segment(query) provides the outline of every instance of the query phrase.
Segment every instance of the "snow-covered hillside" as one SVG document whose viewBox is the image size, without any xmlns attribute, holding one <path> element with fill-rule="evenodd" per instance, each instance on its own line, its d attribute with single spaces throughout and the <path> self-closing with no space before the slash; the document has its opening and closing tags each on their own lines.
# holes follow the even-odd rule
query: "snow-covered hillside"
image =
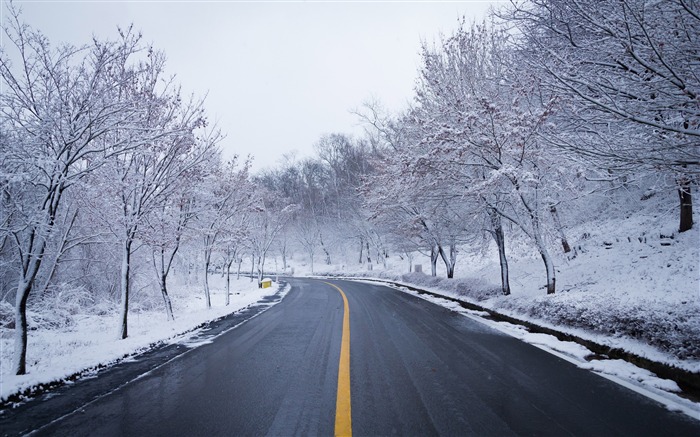
<svg viewBox="0 0 700 437">
<path fill-rule="evenodd" d="M 511 316 L 592 340 L 600 344 L 623 349 L 639 356 L 694 372 L 700 372 L 700 248 L 700 230 L 696 227 L 684 233 L 677 233 L 676 216 L 669 210 L 666 197 L 628 218 L 611 212 L 612 218 L 594 219 L 567 231 L 574 253 L 565 254 L 561 251 L 556 255 L 557 293 L 546 295 L 544 266 L 541 260 L 514 242 L 509 260 L 512 295 L 501 296 L 498 257 L 493 245 L 482 253 L 460 253 L 454 279 L 446 279 L 439 263 L 437 277 L 431 277 L 429 258 L 417 254 L 413 263 L 422 264 L 423 273 L 407 273 L 408 262 L 395 256 L 389 258 L 387 270 L 376 264 L 371 272 L 365 267 L 333 266 L 317 266 L 316 272 L 390 279 L 469 301 Z M 304 271 L 303 262 L 295 269 Z"/>
</svg>

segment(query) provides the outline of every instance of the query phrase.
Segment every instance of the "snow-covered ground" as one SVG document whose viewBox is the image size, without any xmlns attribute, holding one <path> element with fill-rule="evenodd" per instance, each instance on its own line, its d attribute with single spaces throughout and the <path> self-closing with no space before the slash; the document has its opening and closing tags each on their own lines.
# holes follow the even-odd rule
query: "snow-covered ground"
<svg viewBox="0 0 700 437">
<path fill-rule="evenodd" d="M 65 379 L 86 369 L 102 367 L 130 357 L 165 342 L 178 341 L 206 322 L 216 319 L 246 307 L 277 291 L 278 284 L 274 283 L 272 288 L 259 289 L 256 282 L 251 282 L 248 278 L 231 281 L 231 298 L 229 306 L 225 306 L 225 287 L 223 278 L 215 274 L 210 280 L 212 295 L 212 308 L 206 310 L 201 286 L 189 286 L 171 287 L 175 321 L 167 321 L 164 311 L 136 311 L 129 314 L 128 339 L 117 340 L 119 322 L 117 310 L 104 315 L 76 315 L 71 326 L 58 329 L 39 328 L 30 330 L 27 359 L 28 375 L 17 376 L 12 373 L 12 356 L 14 348 L 13 330 L 0 327 L 0 399 L 5 400 L 11 395 L 35 386 Z"/>
</svg>

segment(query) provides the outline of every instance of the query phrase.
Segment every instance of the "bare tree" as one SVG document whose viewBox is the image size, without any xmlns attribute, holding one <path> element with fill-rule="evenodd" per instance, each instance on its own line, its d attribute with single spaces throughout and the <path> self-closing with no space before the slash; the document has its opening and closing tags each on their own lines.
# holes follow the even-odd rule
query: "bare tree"
<svg viewBox="0 0 700 437">
<path fill-rule="evenodd" d="M 543 85 L 567 103 L 568 109 L 559 122 L 559 134 L 548 136 L 553 144 L 576 153 L 603 168 L 635 173 L 642 171 L 664 172 L 676 183 L 680 204 L 680 232 L 693 227 L 691 185 L 696 184 L 700 166 L 700 110 L 697 103 L 700 92 L 700 77 L 697 72 L 697 60 L 700 55 L 700 8 L 696 1 L 674 0 L 651 2 L 640 0 L 605 0 L 596 2 L 553 0 L 535 0 L 515 3 L 501 15 L 518 28 L 523 52 L 532 69 L 540 74 Z"/>
<path fill-rule="evenodd" d="M 105 42 L 94 40 L 90 46 L 76 47 L 65 45 L 54 49 L 46 37 L 22 23 L 19 12 L 9 4 L 9 15 L 4 30 L 9 46 L 16 52 L 17 66 L 13 65 L 7 52 L 0 53 L 0 79 L 3 92 L 0 98 L 0 111 L 3 129 L 7 129 L 1 158 L 3 173 L 2 187 L 8 213 L 4 216 L 3 232 L 16 246 L 19 269 L 17 282 L 15 311 L 16 331 L 14 367 L 17 374 L 26 374 L 27 330 L 27 302 L 46 254 L 47 243 L 54 230 L 57 218 L 64 205 L 65 193 L 109 158 L 129 147 L 123 139 L 107 135 L 136 114 L 134 103 L 113 94 L 124 78 L 120 73 L 137 50 L 139 37 L 129 32 L 122 33 L 119 41 Z"/>
<path fill-rule="evenodd" d="M 320 236 L 320 232 L 317 221 L 312 217 L 305 216 L 298 219 L 296 223 L 296 237 L 308 256 L 311 264 L 311 273 L 314 274 L 314 260 L 316 251 L 319 244 Z"/>
<path fill-rule="evenodd" d="M 542 98 L 536 83 L 528 80 L 524 70 L 517 69 L 518 63 L 507 32 L 493 25 L 483 24 L 461 27 L 437 47 L 424 47 L 423 54 L 424 65 L 417 91 L 418 106 L 408 115 L 407 120 L 419 133 L 413 136 L 420 139 L 416 148 L 420 158 L 409 164 L 416 174 L 431 174 L 437 184 L 463 187 L 461 193 L 452 191 L 445 194 L 480 207 L 485 215 L 496 213 L 515 224 L 530 238 L 543 260 L 547 276 L 547 293 L 555 293 L 555 273 L 553 261 L 544 239 L 548 196 L 554 195 L 544 187 L 556 188 L 558 184 L 545 184 L 546 180 L 560 177 L 555 162 L 560 159 L 542 145 L 541 133 L 552 111 L 554 101 Z M 490 220 L 499 252 L 503 292 L 508 293 L 507 270 L 502 232 L 498 232 L 500 221 Z"/>
<path fill-rule="evenodd" d="M 259 186 L 254 198 L 255 200 L 253 210 L 250 216 L 250 224 L 248 236 L 248 244 L 253 250 L 252 256 L 255 261 L 254 271 L 257 271 L 258 287 L 262 282 L 266 259 L 269 250 L 278 235 L 299 209 L 298 205 L 293 204 L 289 204 L 287 200 L 262 187 Z"/>
<path fill-rule="evenodd" d="M 241 227 L 246 224 L 254 201 L 252 187 L 249 180 L 250 159 L 239 165 L 238 157 L 234 157 L 206 178 L 198 189 L 197 195 L 201 205 L 198 212 L 194 232 L 203 241 L 204 269 L 204 284 L 205 301 L 207 308 L 211 308 L 211 295 L 209 285 L 209 270 L 213 254 L 222 240 L 228 252 L 227 261 L 231 262 L 238 252 L 230 245 L 239 242 L 241 238 L 235 239 L 228 238 L 234 235 L 238 235 Z"/>
<path fill-rule="evenodd" d="M 141 62 L 121 89 L 122 94 L 133 97 L 139 108 L 139 116 L 136 121 L 110 134 L 134 146 L 131 150 L 118 156 L 108 164 L 114 186 L 114 194 L 121 208 L 120 227 L 117 231 L 120 239 L 122 256 L 120 293 L 121 297 L 119 338 L 126 338 L 128 334 L 128 314 L 131 283 L 131 259 L 148 217 L 161 211 L 170 197 L 178 194 L 190 175 L 205 161 L 210 160 L 218 153 L 217 144 L 222 137 L 216 129 L 208 129 L 202 102 L 193 99 L 183 100 L 179 88 L 174 85 L 172 80 L 165 80 L 165 58 L 163 54 L 149 49 L 147 59 Z"/>
<path fill-rule="evenodd" d="M 146 217 L 146 224 L 143 229 L 145 241 L 151 249 L 151 257 L 166 311 L 167 320 L 174 320 L 174 316 L 171 299 L 167 287 L 167 280 L 177 253 L 180 248 L 183 236 L 189 223 L 194 217 L 194 199 L 190 193 L 185 192 L 172 196 L 150 215 Z"/>
</svg>

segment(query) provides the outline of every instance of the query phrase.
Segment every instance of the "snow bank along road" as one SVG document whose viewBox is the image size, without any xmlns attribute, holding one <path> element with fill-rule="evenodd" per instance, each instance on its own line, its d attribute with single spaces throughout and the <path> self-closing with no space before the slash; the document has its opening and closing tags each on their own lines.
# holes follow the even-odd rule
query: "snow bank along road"
<svg viewBox="0 0 700 437">
<path fill-rule="evenodd" d="M 12 419 L 14 424 L 26 423 L 22 430 L 36 430 L 36 435 L 280 435 L 306 434 L 406 435 L 700 435 L 700 422 L 680 413 L 670 411 L 651 400 L 559 358 L 456 313 L 416 297 L 381 286 L 355 282 L 290 279 L 292 288 L 281 302 L 237 328 L 223 333 L 210 342 L 188 351 L 137 378 L 76 407 L 39 418 L 32 403 L 48 408 L 53 402 L 58 408 L 66 404 L 59 399 L 71 396 L 71 388 L 49 400 L 29 402 Z"/>
</svg>

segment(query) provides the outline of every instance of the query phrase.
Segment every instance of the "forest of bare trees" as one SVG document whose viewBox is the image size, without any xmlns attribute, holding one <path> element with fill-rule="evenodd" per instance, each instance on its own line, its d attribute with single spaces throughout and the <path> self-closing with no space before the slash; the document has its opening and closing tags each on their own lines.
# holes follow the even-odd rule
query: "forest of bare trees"
<svg viewBox="0 0 700 437">
<path fill-rule="evenodd" d="M 129 313 L 139 305 L 161 305 L 169 320 L 175 317 L 167 290 L 172 271 L 200 278 L 206 305 L 211 305 L 207 277 L 216 271 L 240 275 L 243 264 L 259 282 L 266 272 L 291 273 L 287 262 L 295 256 L 309 261 L 312 273 L 317 265 L 360 265 L 367 269 L 382 268 L 391 255 L 405 259 L 408 272 L 417 252 L 430 257 L 433 277 L 441 261 L 448 278 L 454 275 L 460 251 L 478 251 L 494 243 L 500 260 L 502 294 L 510 294 L 507 242 L 515 238 L 540 258 L 547 294 L 556 293 L 555 251 L 571 252 L 566 230 L 585 219 L 582 206 L 590 196 L 629 205 L 645 198 L 628 199 L 628 185 L 645 186 L 651 196 L 670 187 L 677 193 L 679 233 L 693 227 L 692 197 L 700 172 L 700 4 L 691 0 L 646 1 L 638 0 L 568 1 L 536 0 L 510 4 L 482 23 L 462 22 L 457 29 L 420 48 L 422 62 L 410 107 L 400 113 L 388 113 L 375 101 L 355 110 L 366 131 L 364 135 L 329 133 L 318 138 L 313 157 L 297 158 L 291 153 L 273 168 L 253 174 L 249 158 L 221 158 L 226 127 L 210 124 L 202 98 L 184 94 L 167 69 L 166 54 L 145 43 L 132 29 L 121 29 L 112 40 L 95 39 L 82 46 L 59 45 L 24 23 L 20 14 L 12 8 L 4 24 L 5 42 L 0 58 L 0 188 L 0 294 L 4 307 L 12 305 L 16 374 L 27 372 L 28 309 L 56 299 L 76 301 L 82 309 L 111 307 L 121 313 L 115 336 L 127 338 Z"/>
</svg>

